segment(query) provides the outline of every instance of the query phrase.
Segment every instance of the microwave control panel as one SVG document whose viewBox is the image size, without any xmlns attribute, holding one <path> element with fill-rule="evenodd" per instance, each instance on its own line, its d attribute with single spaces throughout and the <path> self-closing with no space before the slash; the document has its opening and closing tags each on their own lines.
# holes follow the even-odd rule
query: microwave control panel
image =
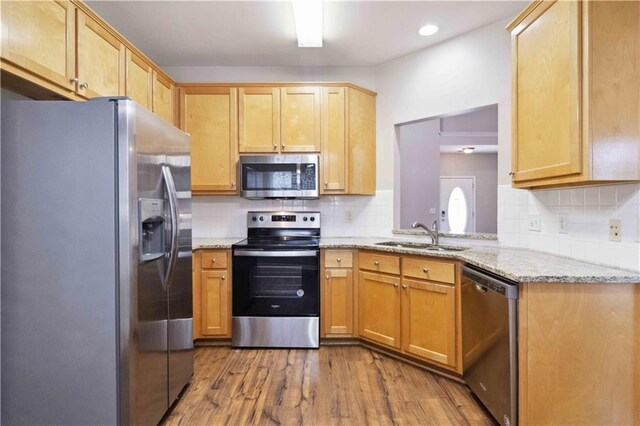
<svg viewBox="0 0 640 426">
<path fill-rule="evenodd" d="M 300 190 L 317 190 L 316 181 L 316 164 L 302 164 L 300 174 Z"/>
</svg>

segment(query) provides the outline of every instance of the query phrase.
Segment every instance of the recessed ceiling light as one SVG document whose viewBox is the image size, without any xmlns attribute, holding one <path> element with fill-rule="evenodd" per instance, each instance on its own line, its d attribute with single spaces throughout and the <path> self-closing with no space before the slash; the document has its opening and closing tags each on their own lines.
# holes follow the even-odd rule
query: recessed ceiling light
<svg viewBox="0 0 640 426">
<path fill-rule="evenodd" d="M 322 0 L 292 0 L 293 11 L 298 44 L 299 47 L 323 47 L 323 7 Z"/>
<path fill-rule="evenodd" d="M 432 24 L 426 24 L 419 29 L 418 33 L 423 36 L 429 36 L 434 34 L 438 32 L 440 28 L 436 25 Z"/>
<path fill-rule="evenodd" d="M 475 149 L 475 147 L 471 146 L 466 146 L 464 147 L 463 147 L 458 151 L 466 154 L 468 154 L 472 153 Z"/>
</svg>

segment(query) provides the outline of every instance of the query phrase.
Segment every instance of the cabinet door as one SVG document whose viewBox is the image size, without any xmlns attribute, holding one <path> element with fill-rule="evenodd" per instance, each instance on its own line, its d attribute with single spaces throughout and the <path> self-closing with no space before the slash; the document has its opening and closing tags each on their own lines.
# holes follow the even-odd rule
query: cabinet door
<svg viewBox="0 0 640 426">
<path fill-rule="evenodd" d="M 359 297 L 359 333 L 361 337 L 395 348 L 400 348 L 400 292 L 399 288 L 400 278 L 386 275 L 360 272 L 358 285 Z"/>
<path fill-rule="evenodd" d="M 346 193 L 347 187 L 347 162 L 346 115 L 345 88 L 336 87 L 322 88 L 322 141 L 321 194 L 335 194 Z"/>
<path fill-rule="evenodd" d="M 276 153 L 280 152 L 281 139 L 280 134 L 280 92 L 278 88 L 253 87 L 239 88 L 239 152 L 244 153 Z"/>
<path fill-rule="evenodd" d="M 375 96 L 349 87 L 348 91 L 348 129 L 349 163 L 348 174 L 349 182 L 348 186 L 350 194 L 375 195 L 376 185 L 376 117 Z"/>
<path fill-rule="evenodd" d="M 90 98 L 104 96 L 119 96 L 125 93 L 125 47 L 119 40 L 104 27 L 81 11 L 77 11 L 77 68 L 79 81 L 77 94 Z"/>
<path fill-rule="evenodd" d="M 204 336 L 225 336 L 229 334 L 229 283 L 227 279 L 227 271 L 202 271 L 201 276 L 201 334 Z"/>
<path fill-rule="evenodd" d="M 320 151 L 321 139 L 321 125 L 320 121 L 321 111 L 321 90 L 317 87 L 286 87 L 281 89 L 282 115 L 282 141 L 281 150 L 284 152 L 316 152 Z"/>
<path fill-rule="evenodd" d="M 513 64 L 513 178 L 514 182 L 558 177 L 582 173 L 581 102 L 581 2 L 569 1 L 543 2 L 512 32 Z"/>
<path fill-rule="evenodd" d="M 237 89 L 220 87 L 187 87 L 181 89 L 181 128 L 191 135 L 191 169 L 192 189 L 193 193 L 237 193 L 236 180 L 237 146 Z"/>
<path fill-rule="evenodd" d="M 322 292 L 323 300 L 323 306 L 322 310 L 324 329 L 326 337 L 351 337 L 353 333 L 353 272 L 349 269 L 325 269 L 325 285 Z"/>
<path fill-rule="evenodd" d="M 126 95 L 147 109 L 151 109 L 152 99 L 152 68 L 146 61 L 128 49 L 126 51 L 126 74 L 125 91 Z"/>
<path fill-rule="evenodd" d="M 47 1 L 1 1 L 2 31 L 2 59 L 10 62 L 24 69 L 28 70 L 37 76 L 71 92 L 75 91 L 75 34 L 74 13 L 75 9 L 71 3 L 66 1 L 45 0 Z"/>
<path fill-rule="evenodd" d="M 171 124 L 175 124 L 174 103 L 174 98 L 175 86 L 170 80 L 159 74 L 154 69 L 153 74 L 153 87 L 152 91 L 153 95 L 153 112 Z"/>
<path fill-rule="evenodd" d="M 404 352 L 429 360 L 453 367 L 456 365 L 456 327 L 455 304 L 455 288 L 452 286 L 402 279 L 402 347 Z"/>
</svg>

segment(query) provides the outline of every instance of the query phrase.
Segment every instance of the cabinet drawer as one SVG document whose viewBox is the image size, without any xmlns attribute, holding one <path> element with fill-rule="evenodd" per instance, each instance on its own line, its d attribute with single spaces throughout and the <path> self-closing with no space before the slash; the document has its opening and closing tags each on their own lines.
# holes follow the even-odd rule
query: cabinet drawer
<svg viewBox="0 0 640 426">
<path fill-rule="evenodd" d="M 403 257 L 403 276 L 415 278 L 442 282 L 451 284 L 455 284 L 455 264 L 447 262 L 433 260 L 431 259 L 408 257 Z"/>
<path fill-rule="evenodd" d="M 400 260 L 399 256 L 387 255 L 368 252 L 361 252 L 358 257 L 359 261 L 359 268 L 362 269 L 392 274 L 400 274 Z"/>
<path fill-rule="evenodd" d="M 201 265 L 202 269 L 227 269 L 227 252 L 223 251 L 204 251 L 201 255 Z"/>
<path fill-rule="evenodd" d="M 349 250 L 326 250 L 324 256 L 325 267 L 330 268 L 351 268 L 353 265 L 353 252 Z"/>
</svg>

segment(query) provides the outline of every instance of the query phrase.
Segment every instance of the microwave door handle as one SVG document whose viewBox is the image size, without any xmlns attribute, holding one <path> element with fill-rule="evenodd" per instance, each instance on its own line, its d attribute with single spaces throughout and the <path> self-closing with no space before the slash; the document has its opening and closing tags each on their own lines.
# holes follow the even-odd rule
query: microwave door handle
<svg viewBox="0 0 640 426">
<path fill-rule="evenodd" d="M 179 214 L 176 191 L 174 181 L 169 167 L 163 164 L 162 168 L 163 180 L 168 194 L 170 211 L 171 235 L 171 244 L 169 252 L 169 257 L 167 266 L 163 280 L 163 286 L 165 290 L 170 286 L 170 282 L 174 272 L 178 251 L 178 242 L 179 224 L 178 222 Z"/>
<path fill-rule="evenodd" d="M 299 192 L 301 189 L 301 164 L 299 161 L 296 165 L 296 183 L 297 183 L 296 187 Z"/>
</svg>

